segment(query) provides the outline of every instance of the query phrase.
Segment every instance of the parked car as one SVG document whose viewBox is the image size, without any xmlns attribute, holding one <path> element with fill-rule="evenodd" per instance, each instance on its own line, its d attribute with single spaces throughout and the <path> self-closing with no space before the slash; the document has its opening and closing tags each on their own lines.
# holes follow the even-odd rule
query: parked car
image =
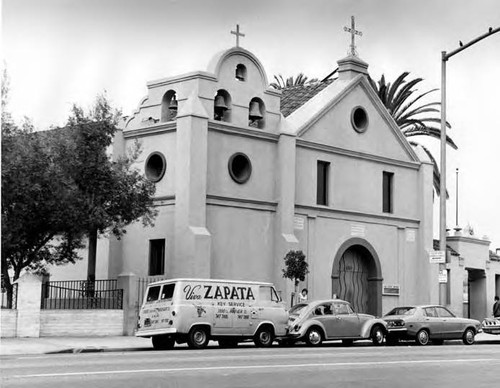
<svg viewBox="0 0 500 388">
<path fill-rule="evenodd" d="M 491 334 L 500 334 L 500 318 L 485 318 L 482 323 L 482 329 L 484 333 Z"/>
<path fill-rule="evenodd" d="M 189 347 L 201 349 L 206 347 L 210 339 L 217 340 L 221 347 L 234 347 L 240 342 L 251 339 L 260 347 L 270 347 L 275 339 L 286 336 L 288 316 L 285 306 L 271 283 L 244 281 L 204 279 L 172 279 L 154 282 L 149 284 L 139 316 L 135 335 L 139 337 L 151 337 L 154 349 L 165 350 L 173 348 L 175 344 L 187 343 Z"/>
<path fill-rule="evenodd" d="M 475 342 L 475 335 L 481 331 L 481 323 L 476 320 L 457 317 L 445 307 L 437 305 L 425 305 L 421 306 L 412 306 L 396 307 L 383 317 L 388 326 L 387 343 L 394 344 L 403 339 L 415 340 L 417 344 L 425 346 L 431 341 L 435 344 L 440 345 L 445 340 L 462 339 L 464 344 L 471 345 Z"/>
<path fill-rule="evenodd" d="M 354 340 L 371 339 L 375 345 L 381 345 L 384 341 L 385 336 L 387 332 L 387 326 L 385 321 L 371 315 L 358 313 L 354 312 L 349 303 L 343 300 L 335 299 L 329 300 L 316 301 L 296 305 L 289 310 L 289 341 L 304 341 L 311 346 L 319 346 L 323 341 L 332 340 L 342 340 L 344 344 L 350 345 Z"/>
</svg>

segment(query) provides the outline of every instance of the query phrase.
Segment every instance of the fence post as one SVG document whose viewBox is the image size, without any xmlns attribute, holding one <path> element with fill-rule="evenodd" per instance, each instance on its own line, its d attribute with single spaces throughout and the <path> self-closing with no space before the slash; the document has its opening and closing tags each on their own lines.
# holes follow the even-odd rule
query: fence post
<svg viewBox="0 0 500 388">
<path fill-rule="evenodd" d="M 15 282 L 18 284 L 17 297 L 17 309 L 18 313 L 17 322 L 17 337 L 40 337 L 40 331 L 41 299 L 42 281 L 40 277 L 32 274 L 26 273 Z"/>
<path fill-rule="evenodd" d="M 129 336 L 134 335 L 136 324 L 136 313 L 135 309 L 137 296 L 138 284 L 138 279 L 136 275 L 132 273 L 123 273 L 117 276 L 117 286 L 119 289 L 123 289 L 123 334 Z"/>
</svg>

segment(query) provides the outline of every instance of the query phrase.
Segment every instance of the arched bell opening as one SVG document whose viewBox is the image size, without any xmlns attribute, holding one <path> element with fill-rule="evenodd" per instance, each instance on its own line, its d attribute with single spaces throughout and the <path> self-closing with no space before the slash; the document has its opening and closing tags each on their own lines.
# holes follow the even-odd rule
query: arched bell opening
<svg viewBox="0 0 500 388">
<path fill-rule="evenodd" d="M 175 120 L 177 115 L 178 105 L 176 94 L 175 90 L 168 90 L 164 95 L 162 100 L 161 117 L 161 122 L 171 121 Z"/>
<path fill-rule="evenodd" d="M 237 81 L 244 82 L 247 80 L 247 70 L 244 64 L 238 64 L 235 71 L 235 78 Z"/>
<path fill-rule="evenodd" d="M 231 104 L 231 96 L 226 90 L 220 89 L 217 93 L 214 99 L 214 120 L 218 121 L 231 122 L 231 111 L 232 113 Z"/>
<path fill-rule="evenodd" d="M 259 98 L 255 97 L 250 101 L 249 108 L 248 125 L 251 127 L 262 129 L 265 127 L 265 111 L 266 113 L 264 102 Z"/>
</svg>

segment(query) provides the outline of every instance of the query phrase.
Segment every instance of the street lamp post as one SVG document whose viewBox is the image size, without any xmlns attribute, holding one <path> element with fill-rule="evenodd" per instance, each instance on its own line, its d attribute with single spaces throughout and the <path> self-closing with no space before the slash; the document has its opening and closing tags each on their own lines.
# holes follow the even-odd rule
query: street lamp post
<svg viewBox="0 0 500 388">
<path fill-rule="evenodd" d="M 440 186 L 440 235 L 439 250 L 444 252 L 446 258 L 446 62 L 454 55 L 462 51 L 483 39 L 500 31 L 500 27 L 495 29 L 490 27 L 488 32 L 480 36 L 465 44 L 460 43 L 460 47 L 457 49 L 449 53 L 442 51 L 442 64 L 441 68 L 442 72 L 441 77 L 441 123 L 440 146 L 441 157 L 440 162 L 441 177 Z M 439 300 L 440 304 L 447 304 L 447 283 L 439 283 Z M 442 264 L 439 264 L 439 271 L 446 271 L 446 263 Z"/>
</svg>

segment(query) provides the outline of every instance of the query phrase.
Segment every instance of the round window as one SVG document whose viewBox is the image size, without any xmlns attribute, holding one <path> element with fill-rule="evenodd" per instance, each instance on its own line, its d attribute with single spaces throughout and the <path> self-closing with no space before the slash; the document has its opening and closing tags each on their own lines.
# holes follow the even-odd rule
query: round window
<svg viewBox="0 0 500 388">
<path fill-rule="evenodd" d="M 351 115 L 351 122 L 353 126 L 356 131 L 361 133 L 365 131 L 367 129 L 369 122 L 367 113 L 365 109 L 359 106 L 353 109 Z"/>
<path fill-rule="evenodd" d="M 161 153 L 155 152 L 150 155 L 146 160 L 145 169 L 146 177 L 153 182 L 157 182 L 161 180 L 165 173 L 166 169 L 166 162 L 165 158 Z"/>
<path fill-rule="evenodd" d="M 246 155 L 242 153 L 236 153 L 230 157 L 228 165 L 229 172 L 232 179 L 236 182 L 240 184 L 245 183 L 250 177 L 252 170 L 250 159 Z"/>
</svg>

